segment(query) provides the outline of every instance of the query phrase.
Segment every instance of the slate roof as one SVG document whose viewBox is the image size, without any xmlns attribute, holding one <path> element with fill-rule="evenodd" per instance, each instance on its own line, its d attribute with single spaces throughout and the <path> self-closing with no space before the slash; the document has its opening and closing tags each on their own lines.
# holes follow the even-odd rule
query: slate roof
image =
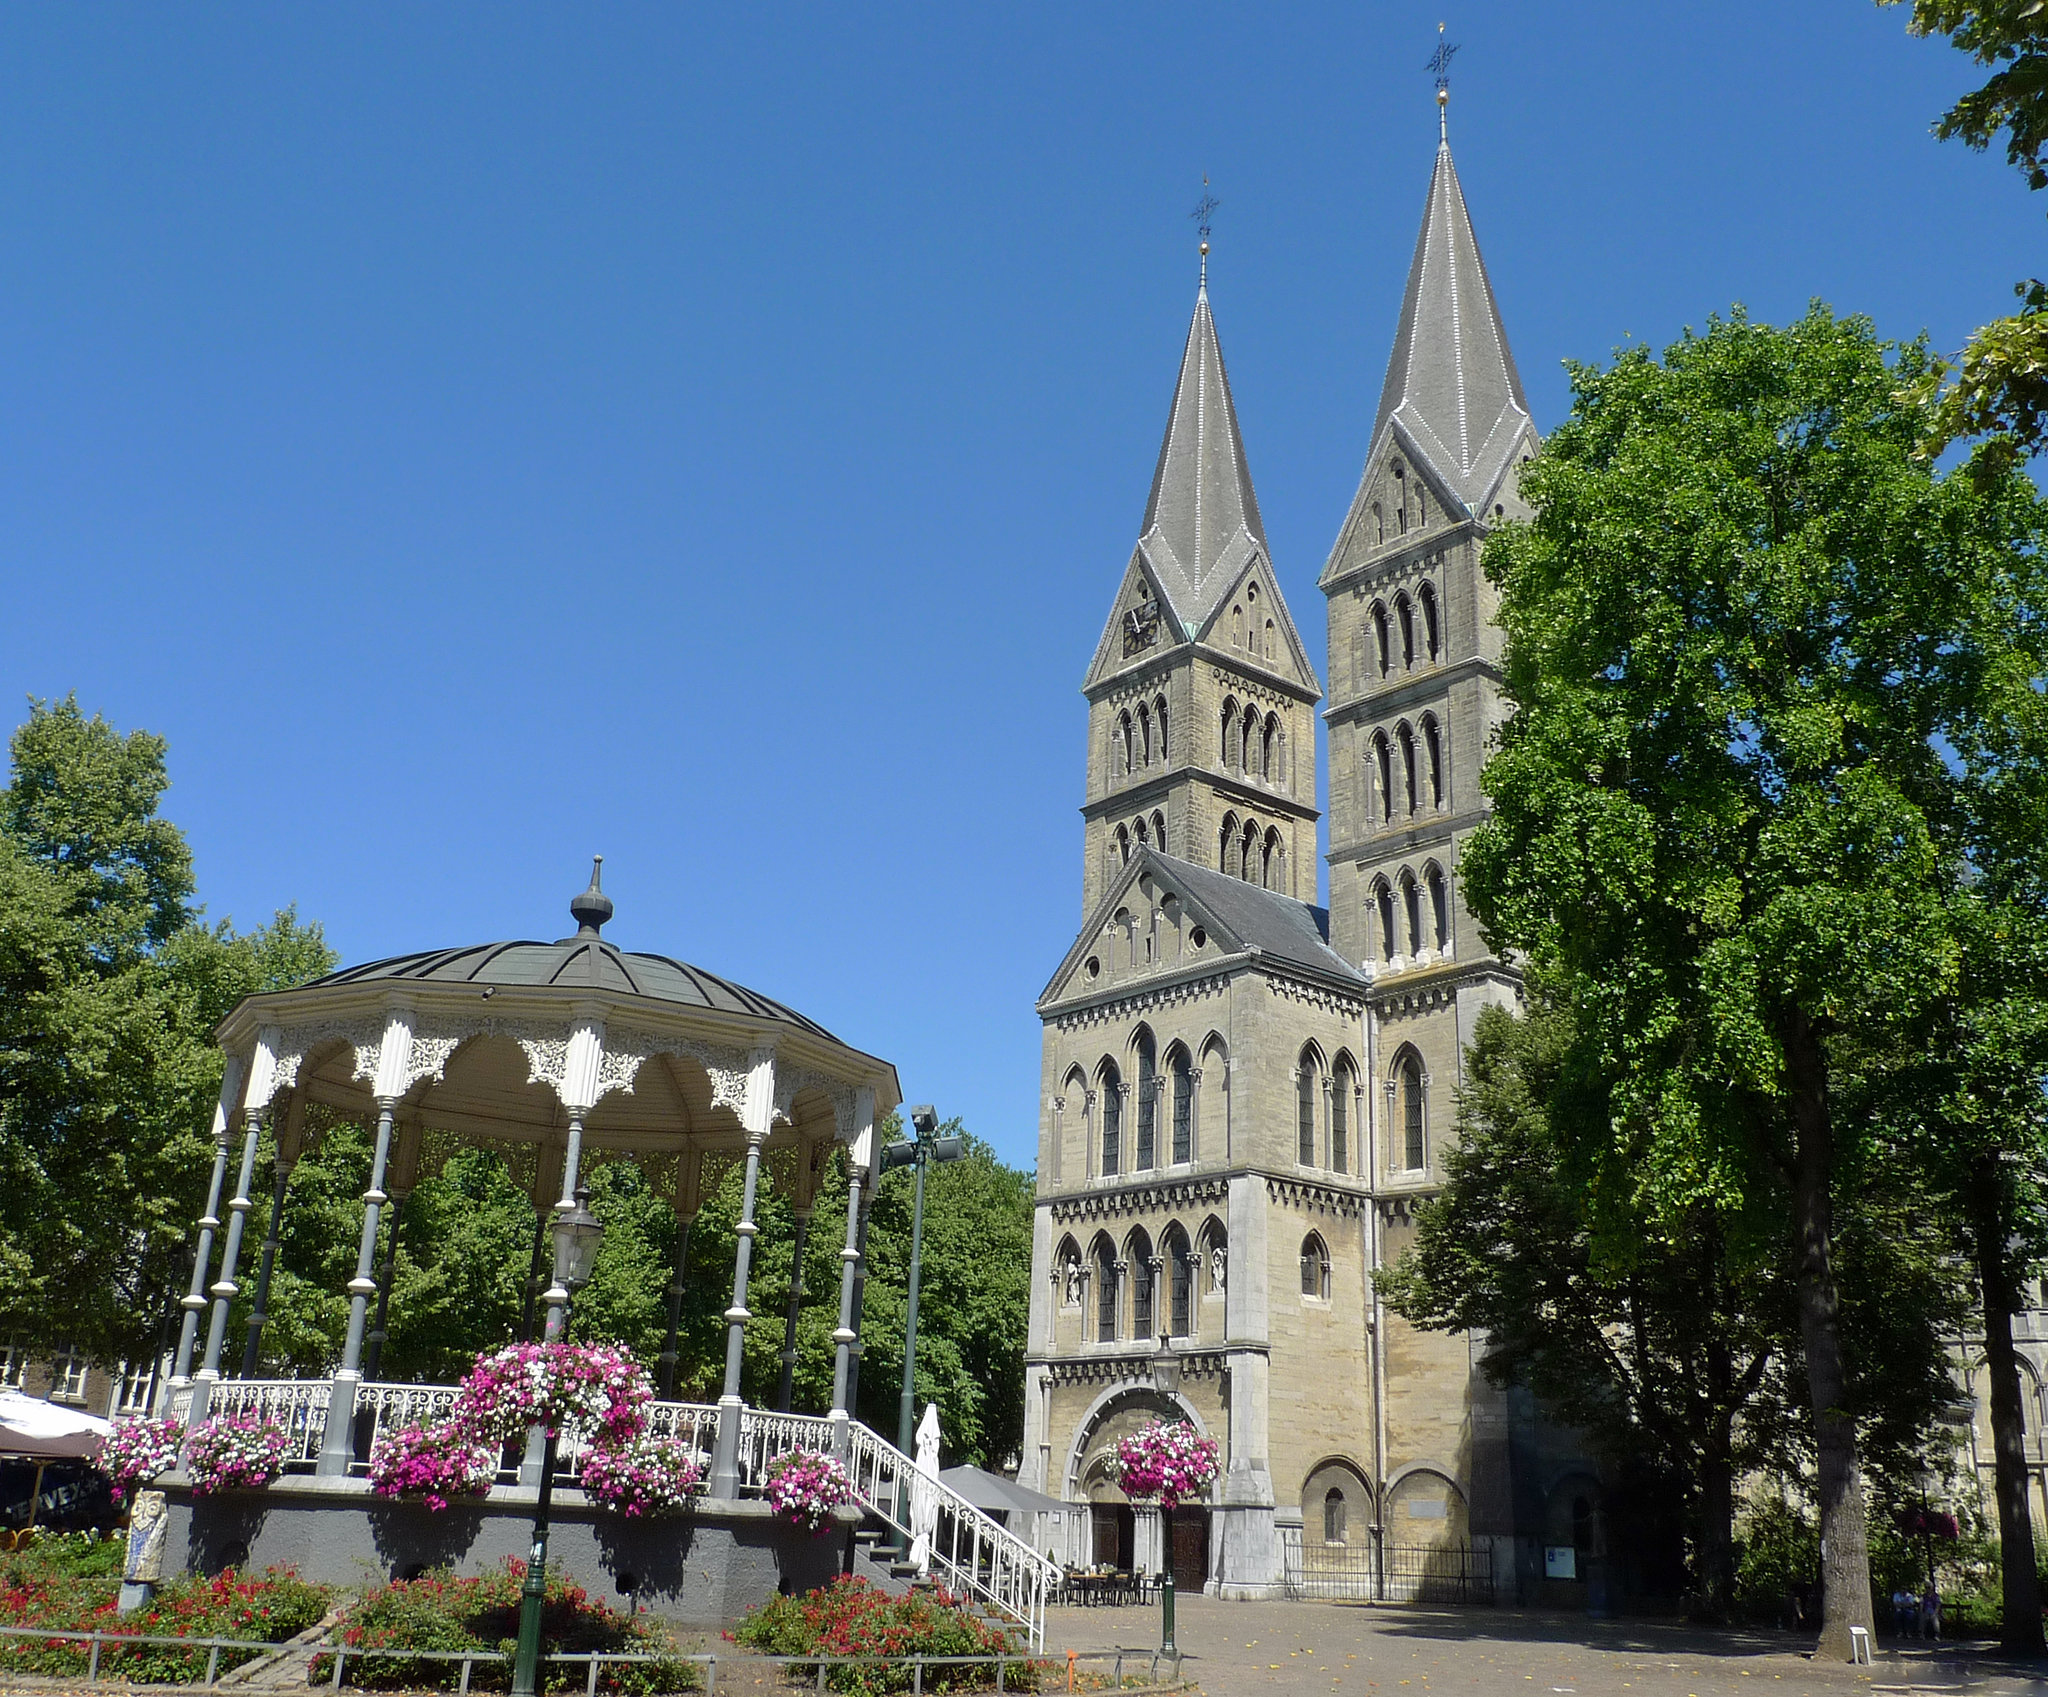
<svg viewBox="0 0 2048 1697">
<path fill-rule="evenodd" d="M 1375 442 L 1392 424 L 1470 512 L 1480 510 L 1496 488 L 1531 418 L 1446 140 L 1440 143 L 1373 434 Z"/>
<path fill-rule="evenodd" d="M 1199 907 L 1242 948 L 1257 949 L 1264 957 L 1364 986 L 1370 981 L 1329 945 L 1329 910 L 1255 886 L 1221 871 L 1166 855 L 1148 846 L 1133 855 L 1153 863 L 1158 876 Z"/>
<path fill-rule="evenodd" d="M 339 987 L 377 981 L 538 988 L 581 994 L 595 991 L 708 1009 L 783 1024 L 837 1044 L 831 1033 L 787 1006 L 696 967 L 663 956 L 626 952 L 603 940 L 579 937 L 556 942 L 512 941 L 415 953 L 341 969 L 303 988 Z"/>
<path fill-rule="evenodd" d="M 1183 628 L 1191 634 L 1200 631 L 1254 553 L 1269 552 L 1205 286 L 1200 288 L 1138 544 Z"/>
</svg>

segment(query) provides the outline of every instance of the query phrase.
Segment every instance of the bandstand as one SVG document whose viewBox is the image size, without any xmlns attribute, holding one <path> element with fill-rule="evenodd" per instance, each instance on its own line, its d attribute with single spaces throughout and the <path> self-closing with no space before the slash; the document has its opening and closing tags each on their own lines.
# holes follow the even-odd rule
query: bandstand
<svg viewBox="0 0 2048 1697">
<path fill-rule="evenodd" d="M 914 1464 L 850 1415 L 858 1353 L 860 1267 L 874 1173 L 876 1120 L 901 1100 L 894 1069 L 781 1004 L 667 956 L 624 952 L 600 934 L 614 912 L 596 870 L 570 906 L 577 933 L 558 942 L 509 942 L 412 954 L 343 970 L 299 988 L 247 997 L 216 1032 L 227 1061 L 215 1119 L 213 1168 L 175 1360 L 159 1409 L 193 1428 L 214 1413 L 259 1411 L 287 1430 L 293 1447 L 286 1475 L 261 1492 L 196 1499 L 171 1475 L 171 1539 L 189 1567 L 290 1560 L 310 1576 L 344 1583 L 436 1564 L 472 1571 L 522 1551 L 542 1462 L 539 1442 L 484 1500 L 428 1518 L 423 1507 L 370 1500 L 366 1458 L 380 1430 L 446 1417 L 454 1387 L 377 1381 L 372 1309 L 384 1303 L 376 1261 L 380 1219 L 437 1156 L 466 1143 L 497 1150 L 529 1184 L 537 1212 L 567 1214 L 595 1161 L 636 1159 L 669 1195 L 681 1226 L 658 1394 L 673 1398 L 683 1257 L 710 1166 L 744 1163 L 721 1396 L 715 1406 L 657 1401 L 650 1424 L 708 1456 L 707 1491 L 679 1525 L 615 1526 L 573 1490 L 581 1455 L 565 1443 L 556 1464 L 558 1545 L 584 1584 L 647 1608 L 714 1625 L 777 1591 L 819 1583 L 850 1557 L 851 1539 L 814 1539 L 776 1522 L 756 1493 L 768 1460 L 790 1449 L 830 1450 L 849 1468 L 860 1503 L 843 1516 L 895 1525 L 900 1488 Z M 344 1347 L 329 1377 L 265 1381 L 253 1375 L 289 1175 L 313 1105 L 376 1128 Z M 798 1233 L 806 1232 L 818 1177 L 841 1145 L 849 1162 L 832 1407 L 822 1415 L 791 1412 L 787 1391 L 800 1291 L 786 1316 L 782 1410 L 748 1408 L 740 1391 L 757 1202 L 766 1171 L 791 1188 Z M 1041 1638 L 1049 1563 L 963 1499 L 946 1503 L 949 1534 L 934 1570 Z M 248 1256 L 252 1191 L 266 1125 L 274 1137 L 277 1177 L 260 1252 Z M 241 1378 L 224 1376 L 230 1317 L 249 1258 L 257 1265 Z M 569 1294 L 557 1284 L 545 1293 L 547 1337 L 560 1335 Z"/>
</svg>

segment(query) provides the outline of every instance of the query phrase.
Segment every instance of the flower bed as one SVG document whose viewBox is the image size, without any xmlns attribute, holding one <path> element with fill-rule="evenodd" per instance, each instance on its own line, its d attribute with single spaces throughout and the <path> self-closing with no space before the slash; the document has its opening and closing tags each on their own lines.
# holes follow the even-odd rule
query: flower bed
<svg viewBox="0 0 2048 1697">
<path fill-rule="evenodd" d="M 373 1589 L 353 1611 L 339 1636 L 347 1648 L 487 1652 L 472 1668 L 471 1690 L 508 1691 L 525 1565 L 515 1560 L 483 1577 L 456 1579 L 442 1572 Z M 660 1654 L 675 1647 L 648 1622 L 616 1612 L 553 1573 L 549 1574 L 542 1624 L 543 1654 L 608 1652 Z M 461 1662 L 393 1655 L 344 1662 L 345 1684 L 385 1690 L 454 1689 L 460 1682 Z M 598 1690 L 628 1696 L 695 1689 L 702 1684 L 696 1664 L 665 1658 L 644 1663 L 606 1664 L 600 1673 Z M 583 1692 L 588 1678 L 587 1664 L 542 1664 L 547 1691 Z M 312 1684 L 331 1681 L 335 1658 L 324 1654 L 313 1660 Z"/>
<path fill-rule="evenodd" d="M 638 1436 L 644 1425 L 646 1405 L 652 1400 L 652 1385 L 647 1374 L 629 1354 L 612 1346 L 526 1343 L 511 1345 L 480 1356 L 458 1390 L 454 1421 L 476 1443 L 492 1446 L 515 1442 L 534 1426 L 600 1443 L 622 1444 Z"/>
<path fill-rule="evenodd" d="M 495 1479 L 497 1457 L 451 1423 L 429 1428 L 416 1425 L 379 1437 L 372 1449 L 368 1471 L 374 1492 L 387 1497 L 415 1496 L 422 1499 L 431 1511 L 445 1510 L 451 1497 L 486 1495 Z"/>
<path fill-rule="evenodd" d="M 111 1481 L 113 1499 L 117 1505 L 161 1474 L 175 1467 L 184 1429 L 179 1421 L 138 1418 L 120 1422 L 106 1439 L 92 1465 Z"/>
<path fill-rule="evenodd" d="M 861 1577 L 844 1576 L 801 1597 L 778 1597 L 753 1612 L 727 1637 L 764 1654 L 783 1656 L 980 1656 L 1025 1653 L 1024 1636 L 993 1626 L 942 1588 L 894 1599 Z M 915 1675 L 908 1662 L 894 1666 L 826 1666 L 828 1688 L 867 1697 L 871 1694 L 910 1691 Z M 923 1689 L 929 1692 L 994 1689 L 995 1664 L 972 1667 L 928 1667 L 923 1670 Z M 1002 1681 L 1009 1690 L 1034 1691 L 1047 1688 L 1048 1663 L 1010 1663 Z M 792 1676 L 815 1679 L 816 1665 L 790 1669 Z"/>
<path fill-rule="evenodd" d="M 186 1471 L 196 1495 L 208 1495 L 222 1490 L 263 1488 L 280 1475 L 289 1449 L 286 1434 L 276 1423 L 256 1413 L 227 1414 L 206 1421 L 191 1433 L 185 1456 Z"/>
<path fill-rule="evenodd" d="M 689 1447 L 676 1440 L 645 1435 L 621 1445 L 594 1449 L 584 1456 L 580 1476 L 581 1487 L 589 1499 L 630 1518 L 680 1512 L 688 1503 L 692 1491 L 703 1479 L 703 1466 Z"/>
<path fill-rule="evenodd" d="M 204 1678 L 209 1651 L 168 1645 L 123 1645 L 127 1635 L 241 1639 L 257 1643 L 283 1641 L 318 1623 L 327 1608 L 328 1591 L 304 1582 L 288 1569 L 246 1577 L 231 1570 L 212 1580 L 192 1575 L 163 1584 L 149 1606 L 125 1617 L 117 1613 L 124 1542 L 77 1536 L 39 1539 L 26 1550 L 0 1556 L 0 1625 L 105 1634 L 100 1660 L 101 1676 L 138 1683 L 191 1683 Z M 81 1677 L 89 1667 L 90 1649 L 86 1643 L 0 1637 L 0 1672 L 66 1677 Z M 219 1666 L 224 1673 L 261 1653 L 223 1650 Z"/>
<path fill-rule="evenodd" d="M 851 1480 L 834 1457 L 799 1450 L 787 1452 L 768 1463 L 764 1484 L 764 1497 L 777 1512 L 804 1529 L 817 1534 L 829 1524 L 832 1510 L 856 1501 Z"/>
<path fill-rule="evenodd" d="M 1109 1461 L 1109 1473 L 1129 1498 L 1156 1501 L 1169 1511 L 1185 1499 L 1199 1497 L 1219 1473 L 1219 1449 L 1215 1440 L 1201 1437 L 1185 1421 L 1171 1424 L 1155 1422 L 1117 1441 Z"/>
</svg>

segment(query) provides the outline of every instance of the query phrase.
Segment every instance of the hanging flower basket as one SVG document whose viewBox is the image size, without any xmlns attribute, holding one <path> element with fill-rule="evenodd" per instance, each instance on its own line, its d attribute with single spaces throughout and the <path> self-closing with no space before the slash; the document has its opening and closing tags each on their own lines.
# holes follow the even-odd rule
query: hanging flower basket
<svg viewBox="0 0 2048 1697">
<path fill-rule="evenodd" d="M 705 1475 L 701 1461 L 687 1445 L 675 1439 L 644 1435 L 619 1445 L 594 1448 L 583 1457 L 580 1485 L 588 1498 L 615 1512 L 632 1518 L 681 1512 Z"/>
<path fill-rule="evenodd" d="M 497 1453 L 476 1443 L 451 1421 L 430 1428 L 414 1425 L 380 1436 L 371 1450 L 368 1473 L 375 1493 L 392 1498 L 410 1496 L 422 1499 L 432 1512 L 444 1510 L 452 1497 L 486 1495 L 495 1479 Z"/>
<path fill-rule="evenodd" d="M 1190 1424 L 1155 1422 L 1117 1441 L 1108 1460 L 1108 1472 L 1125 1494 L 1134 1499 L 1157 1499 L 1163 1508 L 1171 1510 L 1184 1500 L 1201 1496 L 1219 1472 L 1219 1449 L 1215 1440 L 1199 1436 Z"/>
<path fill-rule="evenodd" d="M 137 1418 L 120 1422 L 104 1442 L 93 1466 L 111 1481 L 113 1501 L 119 1504 L 150 1483 L 156 1477 L 175 1468 L 184 1428 L 178 1421 Z"/>
<path fill-rule="evenodd" d="M 1949 1541 L 1956 1541 L 1960 1535 L 1960 1528 L 1954 1515 L 1944 1510 L 1912 1509 L 1904 1512 L 1900 1518 L 1901 1531 L 1909 1537 L 1927 1537 Z"/>
<path fill-rule="evenodd" d="M 832 1510 L 855 1502 L 852 1480 L 834 1457 L 799 1450 L 785 1453 L 767 1464 L 763 1494 L 775 1511 L 807 1531 L 817 1533 L 829 1525 Z"/>
<path fill-rule="evenodd" d="M 524 1344 L 509 1345 L 481 1356 L 459 1387 L 453 1419 L 470 1440 L 486 1447 L 518 1441 L 532 1426 L 602 1444 L 620 1444 L 640 1435 L 653 1390 L 648 1375 L 629 1354 L 610 1345 Z"/>
<path fill-rule="evenodd" d="M 261 1489 L 281 1475 L 290 1444 L 283 1428 L 258 1413 L 227 1414 L 206 1421 L 192 1432 L 185 1453 L 185 1468 L 195 1494 L 206 1495 L 229 1489 Z"/>
</svg>

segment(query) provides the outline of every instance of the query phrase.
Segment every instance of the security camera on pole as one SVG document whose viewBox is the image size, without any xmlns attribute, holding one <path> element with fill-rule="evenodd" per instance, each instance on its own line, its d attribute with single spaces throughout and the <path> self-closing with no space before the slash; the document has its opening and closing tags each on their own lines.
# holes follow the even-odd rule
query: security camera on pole
<svg viewBox="0 0 2048 1697">
<path fill-rule="evenodd" d="M 905 1352 L 900 1396 L 898 1450 L 909 1456 L 915 1444 L 914 1385 L 925 1175 L 928 1163 L 959 1160 L 965 1156 L 964 1139 L 958 1136 L 939 1137 L 936 1109 L 928 1103 L 908 1109 L 915 1137 L 883 1146 L 880 1163 L 882 1173 L 907 1165 L 916 1167 L 912 1240 L 908 1282 Z M 909 1512 L 908 1479 L 898 1479 L 898 1525 L 908 1525 Z M 907 1537 L 900 1540 L 907 1550 Z"/>
</svg>

